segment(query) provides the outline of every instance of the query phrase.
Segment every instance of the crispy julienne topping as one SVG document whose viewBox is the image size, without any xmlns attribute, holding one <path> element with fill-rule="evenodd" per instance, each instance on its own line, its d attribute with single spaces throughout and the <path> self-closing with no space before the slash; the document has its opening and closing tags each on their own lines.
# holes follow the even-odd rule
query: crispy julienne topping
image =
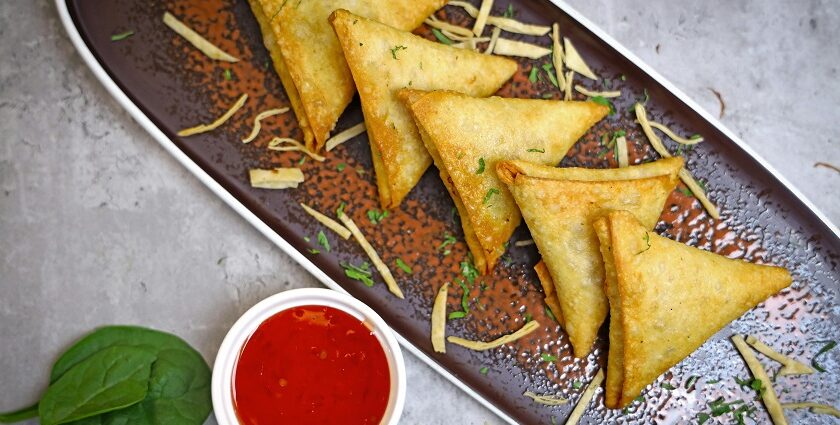
<svg viewBox="0 0 840 425">
<path fill-rule="evenodd" d="M 477 36 L 481 36 L 488 19 L 490 11 L 493 5 L 493 0 L 482 0 L 478 14 L 475 18 L 476 18 L 473 28 L 473 33 Z"/>
<path fill-rule="evenodd" d="M 163 22 L 170 28 L 184 38 L 205 55 L 212 59 L 235 63 L 240 60 L 225 52 L 207 40 L 168 12 L 164 12 Z"/>
<path fill-rule="evenodd" d="M 735 335 L 730 337 L 739 352 L 744 359 L 754 378 L 760 380 L 765 391 L 761 392 L 761 397 L 774 425 L 787 424 L 782 407 L 779 402 L 774 388 L 770 379 L 763 367 L 757 359 L 741 335 Z"/>
<path fill-rule="evenodd" d="M 533 59 L 539 59 L 551 53 L 551 50 L 544 47 L 529 43 L 520 41 L 512 40 L 500 37 L 497 40 L 494 47 L 494 53 L 500 55 L 508 56 L 525 57 Z"/>
<path fill-rule="evenodd" d="M 272 116 L 282 114 L 289 111 L 288 107 L 280 108 L 267 110 L 257 115 L 254 122 L 254 126 L 250 134 L 244 139 L 242 139 L 242 143 L 248 143 L 254 140 L 258 135 L 261 129 L 261 120 Z"/>
<path fill-rule="evenodd" d="M 435 352 L 445 353 L 445 335 L 446 313 L 447 293 L 448 283 L 444 283 L 437 293 L 434 303 L 431 318 L 431 335 L 432 345 Z"/>
<path fill-rule="evenodd" d="M 488 46 L 484 52 L 486 54 L 491 54 L 495 48 L 495 46 L 499 38 L 501 33 L 501 29 L 499 27 L 495 27 L 492 32 L 490 40 Z"/>
<path fill-rule="evenodd" d="M 325 145 L 326 151 L 330 151 L 339 145 L 353 138 L 366 131 L 365 123 L 361 122 L 335 135 L 326 141 Z"/>
<path fill-rule="evenodd" d="M 703 142 L 704 138 L 698 135 L 691 136 L 690 138 L 684 138 L 677 135 L 671 130 L 667 127 L 662 124 L 653 121 L 649 121 L 650 126 L 659 130 L 663 132 L 667 136 L 674 141 L 680 144 L 685 145 L 694 145 Z"/>
<path fill-rule="evenodd" d="M 798 361 L 777 352 L 752 335 L 748 335 L 745 340 L 749 344 L 758 351 L 768 357 L 782 364 L 783 366 L 777 374 L 780 376 L 803 374 L 811 374 L 815 372 L 815 370 L 808 366 Z"/>
<path fill-rule="evenodd" d="M 269 142 L 267 149 L 274 151 L 283 151 L 281 152 L 295 151 L 302 152 L 317 161 L 322 162 L 326 159 L 325 158 L 311 151 L 295 139 L 276 137 Z"/>
<path fill-rule="evenodd" d="M 837 409 L 832 406 L 813 402 L 799 402 L 797 403 L 787 403 L 781 404 L 782 408 L 788 409 L 809 408 L 813 413 L 820 414 L 826 414 L 834 416 L 840 418 L 840 413 Z"/>
<path fill-rule="evenodd" d="M 564 101 L 571 101 L 573 96 L 572 89 L 573 82 L 575 73 L 572 69 L 566 73 L 565 78 L 566 85 L 564 89 Z"/>
<path fill-rule="evenodd" d="M 564 59 L 566 67 L 586 77 L 597 81 L 598 79 L 597 75 L 592 71 L 580 55 L 572 43 L 568 38 L 564 38 Z"/>
<path fill-rule="evenodd" d="M 404 300 L 404 295 L 398 286 L 388 267 L 381 259 L 374 249 L 366 239 L 355 223 L 344 210 L 338 217 L 342 222 L 350 231 L 356 240 L 366 253 L 375 267 L 382 276 L 390 292 L 399 298 Z"/>
<path fill-rule="evenodd" d="M 562 46 L 560 43 L 559 24 L 555 22 L 552 26 L 552 63 L 553 63 L 557 81 L 561 90 L 565 89 L 566 84 L 563 71 L 563 65 L 564 55 Z"/>
<path fill-rule="evenodd" d="M 546 395 L 540 395 L 530 391 L 525 391 L 523 395 L 530 398 L 535 402 L 539 404 L 550 406 L 555 406 L 562 405 L 568 403 L 568 399 L 563 398 L 558 396 Z"/>
<path fill-rule="evenodd" d="M 303 203 L 300 203 L 301 207 L 310 215 L 323 225 L 336 233 L 341 237 L 346 240 L 351 236 L 351 232 L 346 228 L 339 223 L 327 216 L 310 207 Z"/>
<path fill-rule="evenodd" d="M 603 369 L 599 369 L 599 370 L 584 392 L 568 419 L 565 425 L 573 425 L 577 424 L 585 411 L 587 406 L 593 397 L 595 392 L 604 380 L 604 374 Z"/>
<path fill-rule="evenodd" d="M 251 186 L 255 188 L 270 189 L 278 189 L 295 188 L 304 181 L 304 176 L 300 169 L 296 168 L 276 168 L 274 169 L 253 169 L 249 170 L 249 174 Z"/>
<path fill-rule="evenodd" d="M 505 335 L 495 340 L 489 342 L 477 341 L 473 341 L 458 337 L 453 336 L 447 337 L 448 342 L 473 350 L 482 351 L 498 347 L 521 338 L 533 332 L 539 327 L 539 323 L 536 321 L 530 321 L 517 331 L 509 335 Z"/>
<path fill-rule="evenodd" d="M 617 138 L 615 142 L 616 146 L 617 160 L 619 168 L 628 167 L 629 165 L 628 143 L 625 137 L 622 136 Z"/>
<path fill-rule="evenodd" d="M 716 207 L 708 198 L 704 190 L 687 169 L 684 168 L 679 171 L 679 177 L 686 185 L 711 216 L 716 219 L 720 219 L 720 214 Z M 647 117 L 645 107 L 640 103 L 636 103 L 634 107 L 637 119 L 644 132 L 652 146 L 662 157 L 673 157 L 665 147 L 660 138 L 655 134 L 651 125 Z"/>
<path fill-rule="evenodd" d="M 575 85 L 574 88 L 575 90 L 584 95 L 590 97 L 615 98 L 621 96 L 621 91 L 591 91 L 580 85 Z"/>
<path fill-rule="evenodd" d="M 453 34 L 456 34 L 462 37 L 473 37 L 473 34 L 471 30 L 460 26 L 455 25 L 445 21 L 440 20 L 433 15 L 431 15 L 423 22 L 433 28 L 440 30 L 449 32 Z"/>
<path fill-rule="evenodd" d="M 530 239 L 526 240 L 516 241 L 514 244 L 515 247 L 522 247 L 531 245 L 535 244 L 534 240 L 533 239 Z"/>
<path fill-rule="evenodd" d="M 541 36 L 546 34 L 552 29 L 549 27 L 523 23 L 508 16 L 501 17 L 497 16 L 488 16 L 486 23 L 508 32 L 528 35 Z M 468 2 L 460 1 L 450 1 L 448 5 L 460 7 L 464 9 L 472 18 L 477 18 L 480 10 Z M 506 14 L 510 14 L 510 8 Z"/>
<path fill-rule="evenodd" d="M 242 94 L 240 97 L 225 113 L 210 124 L 202 124 L 182 130 L 177 133 L 178 136 L 185 137 L 214 130 L 222 125 L 230 119 L 237 111 L 243 107 L 248 98 L 248 94 Z"/>
</svg>

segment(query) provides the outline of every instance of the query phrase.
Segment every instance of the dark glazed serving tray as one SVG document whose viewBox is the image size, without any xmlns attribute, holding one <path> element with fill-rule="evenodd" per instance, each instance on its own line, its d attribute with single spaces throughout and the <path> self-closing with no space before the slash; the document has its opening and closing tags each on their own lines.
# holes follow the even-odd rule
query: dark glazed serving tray
<svg viewBox="0 0 840 425">
<path fill-rule="evenodd" d="M 329 153 L 324 164 L 307 159 L 301 166 L 307 181 L 296 190 L 266 191 L 249 187 L 247 169 L 298 165 L 301 154 L 267 151 L 266 145 L 271 136 L 302 138 L 292 113 L 265 120 L 260 138 L 246 145 L 239 141 L 249 132 L 256 113 L 289 104 L 269 61 L 256 23 L 245 0 L 108 1 L 56 0 L 69 34 L 92 70 L 119 102 L 174 156 L 240 214 L 328 286 L 348 292 L 376 310 L 399 335 L 404 346 L 509 422 L 525 423 L 563 423 L 586 384 L 606 360 L 606 325 L 593 352 L 586 359 L 573 359 L 567 337 L 545 312 L 541 290 L 532 268 L 539 257 L 534 247 L 511 247 L 495 271 L 470 285 L 470 316 L 447 323 L 447 334 L 487 340 L 519 328 L 528 317 L 540 322 L 540 329 L 525 339 L 484 353 L 449 345 L 445 355 L 433 353 L 429 339 L 432 298 L 440 284 L 461 279 L 460 263 L 468 258 L 455 208 L 434 170 L 429 170 L 401 207 L 376 226 L 366 218 L 366 210 L 379 208 L 366 135 L 360 136 Z M 727 327 L 647 389 L 643 400 L 622 411 L 604 409 L 599 389 L 582 423 L 617 421 L 637 423 L 693 421 L 714 399 L 743 400 L 756 406 L 755 421 L 769 420 L 751 390 L 739 387 L 734 378 L 747 378 L 749 372 L 727 338 L 736 332 L 753 334 L 779 351 L 807 361 L 820 349 L 819 341 L 840 339 L 838 266 L 840 247 L 838 232 L 796 192 L 734 136 L 663 79 L 569 7 L 544 0 L 512 0 L 517 20 L 546 25 L 559 21 L 562 35 L 570 38 L 601 79 L 624 94 L 614 103 L 617 113 L 606 118 L 573 147 L 562 166 L 615 167 L 614 154 L 601 148 L 600 138 L 622 128 L 631 142 L 630 161 L 637 164 L 657 158 L 633 119 L 632 104 L 647 98 L 648 115 L 683 134 L 702 134 L 707 141 L 684 154 L 690 170 L 708 185 L 710 198 L 721 209 L 721 220 L 711 219 L 695 199 L 678 190 L 671 194 L 656 231 L 673 239 L 732 257 L 787 266 L 794 275 L 794 284 Z M 411 276 L 392 266 L 406 299 L 394 299 L 379 278 L 372 289 L 345 277 L 339 261 L 359 263 L 367 259 L 354 241 L 345 241 L 326 231 L 333 251 L 311 254 L 320 226 L 298 206 L 301 201 L 327 213 L 335 210 L 341 202 L 389 266 L 399 257 L 414 267 Z M 840 378 L 835 372 L 778 379 L 775 385 L 783 402 L 808 400 L 837 405 Z M 161 19 L 166 10 L 242 61 L 235 64 L 215 62 L 201 55 L 164 26 Z M 498 94 L 509 97 L 561 97 L 547 79 L 529 83 L 529 70 L 547 61 L 520 60 L 520 71 Z M 213 132 L 187 138 L 176 137 L 177 130 L 215 119 L 243 92 L 251 97 L 245 107 L 226 125 Z M 570 404 L 552 407 L 536 404 L 521 394 L 527 390 L 569 397 Z M 358 100 L 349 107 L 337 126 L 337 132 L 362 121 Z M 436 13 L 439 18 L 465 25 L 471 20 L 460 8 L 449 6 Z M 791 422 L 814 422 L 831 420 L 802 411 L 786 411 Z M 460 309 L 460 289 L 455 284 L 449 298 L 450 310 Z M 822 360 L 829 371 L 837 369 L 838 349 Z M 131 30 L 134 36 L 112 43 L 111 35 Z M 548 38 L 506 36 L 548 45 Z M 597 91 L 606 83 L 575 80 Z M 689 390 L 683 384 L 692 375 L 702 376 Z M 447 234 L 459 241 L 439 250 Z M 522 225 L 513 240 L 530 238 Z M 543 362 L 542 353 L 557 356 L 557 362 Z M 771 374 L 779 367 L 763 358 Z M 415 32 L 431 38 L 427 27 Z"/>
</svg>

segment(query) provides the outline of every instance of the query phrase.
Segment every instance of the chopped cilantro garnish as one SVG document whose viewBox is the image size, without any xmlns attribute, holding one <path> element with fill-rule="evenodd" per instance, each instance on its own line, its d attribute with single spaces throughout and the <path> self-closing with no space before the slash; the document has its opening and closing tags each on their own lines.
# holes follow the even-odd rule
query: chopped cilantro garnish
<svg viewBox="0 0 840 425">
<path fill-rule="evenodd" d="M 503 14 L 503 17 L 510 18 L 514 17 L 515 13 L 512 2 L 511 4 L 510 2 L 507 8 Z"/>
<path fill-rule="evenodd" d="M 689 189 L 686 187 L 683 187 L 678 189 L 678 190 L 685 195 L 690 197 L 693 196 L 693 192 Z"/>
<path fill-rule="evenodd" d="M 532 66 L 528 79 L 531 83 L 536 83 L 537 81 L 539 69 L 535 66 Z"/>
<path fill-rule="evenodd" d="M 400 50 L 405 50 L 408 48 L 405 46 L 399 45 L 390 49 L 393 59 L 398 60 L 397 53 Z"/>
<path fill-rule="evenodd" d="M 817 354 L 812 358 L 811 364 L 815 369 L 821 372 L 827 372 L 817 361 L 820 356 L 833 349 L 837 344 L 837 342 L 833 340 L 830 341 L 818 341 L 826 344 L 817 352 Z"/>
<path fill-rule="evenodd" d="M 466 317 L 466 313 L 462 311 L 454 311 L 450 313 L 449 312 L 448 318 L 449 320 L 462 318 L 465 317 Z"/>
<path fill-rule="evenodd" d="M 556 316 L 554 315 L 552 311 L 548 305 L 544 304 L 544 309 L 546 313 L 547 316 L 554 321 L 557 322 Z"/>
<path fill-rule="evenodd" d="M 339 206 L 336 211 L 336 215 L 339 217 L 340 217 L 344 214 L 344 210 L 346 206 L 346 204 L 345 202 L 341 202 L 339 205 Z"/>
<path fill-rule="evenodd" d="M 622 81 L 626 81 L 626 76 L 622 74 L 620 77 L 620 78 Z"/>
<path fill-rule="evenodd" d="M 445 233 L 443 242 L 437 247 L 437 251 L 443 251 L 443 255 L 449 255 L 451 251 L 449 249 L 445 249 L 450 245 L 452 245 L 457 242 L 456 238 L 447 232 Z"/>
<path fill-rule="evenodd" d="M 548 77 L 550 81 L 555 87 L 559 87 L 559 84 L 554 73 L 554 69 L 552 64 L 550 62 L 542 65 L 542 68 L 548 76 Z"/>
<path fill-rule="evenodd" d="M 362 168 L 356 168 L 355 170 L 356 172 L 360 177 L 365 175 L 366 171 Z"/>
<path fill-rule="evenodd" d="M 545 93 L 540 96 L 544 99 L 551 99 L 555 96 L 551 93 Z"/>
<path fill-rule="evenodd" d="M 330 252 L 330 245 L 328 240 L 325 234 L 322 230 L 318 232 L 317 237 L 319 245 L 320 245 L 328 252 Z"/>
<path fill-rule="evenodd" d="M 709 414 L 704 412 L 702 412 L 697 415 L 698 421 L 698 425 L 702 425 L 706 422 L 711 418 Z"/>
<path fill-rule="evenodd" d="M 545 149 L 531 148 L 526 150 L 528 151 L 526 152 L 533 153 L 545 153 Z"/>
<path fill-rule="evenodd" d="M 699 134 L 694 134 L 688 138 L 690 139 L 688 140 L 694 140 L 702 138 L 703 137 Z"/>
<path fill-rule="evenodd" d="M 526 313 L 524 316 L 524 323 L 526 323 L 526 324 L 532 320 L 532 315 L 530 313 Z"/>
<path fill-rule="evenodd" d="M 134 35 L 134 31 L 127 31 L 125 32 L 112 35 L 111 35 L 110 39 L 112 42 L 119 41 L 123 40 L 133 35 Z"/>
<path fill-rule="evenodd" d="M 487 376 L 486 375 L 488 374 L 489 370 L 489 368 L 487 367 L 483 367 L 479 369 L 480 374 Z"/>
<path fill-rule="evenodd" d="M 232 74 L 230 69 L 225 69 L 223 74 L 225 79 L 225 80 L 229 81 L 232 80 Z"/>
<path fill-rule="evenodd" d="M 590 101 L 609 107 L 609 114 L 610 116 L 615 114 L 616 110 L 613 104 L 607 99 L 602 96 L 594 96 L 589 99 Z"/>
<path fill-rule="evenodd" d="M 676 389 L 673 385 L 668 382 L 662 382 L 661 384 L 660 382 L 660 387 L 666 390 L 670 391 Z"/>
<path fill-rule="evenodd" d="M 395 263 L 399 268 L 409 275 L 413 273 L 411 267 L 400 258 L 396 258 Z"/>
<path fill-rule="evenodd" d="M 320 250 L 313 248 L 308 249 L 308 250 L 311 254 L 316 255 L 320 253 Z"/>
<path fill-rule="evenodd" d="M 346 276 L 352 279 L 359 281 L 363 283 L 368 287 L 372 287 L 374 283 L 372 279 L 372 273 L 367 262 L 363 262 L 360 266 L 356 266 L 350 263 L 344 262 L 339 262 L 340 266 L 344 269 Z"/>
<path fill-rule="evenodd" d="M 648 101 L 650 98 L 649 94 L 647 89 L 645 88 L 643 92 L 644 93 L 644 97 L 640 101 L 641 104 L 645 105 Z"/>
<path fill-rule="evenodd" d="M 365 212 L 370 222 L 375 225 L 381 222 L 383 219 L 388 217 L 389 213 L 386 209 L 381 211 L 377 209 L 372 209 Z"/>
<path fill-rule="evenodd" d="M 307 158 L 308 157 L 304 156 L 298 161 L 297 165 L 300 166 L 304 164 Z"/>
<path fill-rule="evenodd" d="M 341 172 L 346 168 L 346 164 L 342 162 L 343 163 L 339 163 L 336 168 L 338 172 Z"/>
<path fill-rule="evenodd" d="M 469 255 L 467 260 L 460 262 L 460 269 L 462 274 L 463 274 L 470 284 L 474 284 L 475 280 L 479 275 L 478 269 L 474 266 L 471 255 Z"/>
<path fill-rule="evenodd" d="M 452 45 L 453 41 L 443 34 L 440 30 L 436 28 L 432 28 L 432 32 L 436 39 L 440 42 L 447 45 Z M 421 68 L 422 70 L 422 65 Z"/>
<path fill-rule="evenodd" d="M 722 379 L 718 379 L 714 380 L 708 380 L 704 383 L 709 384 L 715 384 L 720 382 L 721 380 Z"/>
<path fill-rule="evenodd" d="M 484 172 L 485 168 L 485 161 L 483 157 L 480 157 L 478 160 L 478 168 L 475 173 L 476 174 L 481 174 Z"/>
<path fill-rule="evenodd" d="M 304 238 L 303 238 L 306 242 L 310 242 L 310 237 L 308 236 L 304 236 Z"/>
<path fill-rule="evenodd" d="M 557 357 L 553 355 L 543 353 L 542 355 L 541 353 L 541 359 L 546 362 L 553 362 L 557 360 Z"/>
<path fill-rule="evenodd" d="M 489 189 L 485 196 L 483 200 L 483 204 L 485 205 L 489 202 L 493 195 L 498 194 L 500 194 L 500 191 L 496 188 L 493 188 Z"/>
<path fill-rule="evenodd" d="M 577 380 L 576 380 L 572 382 L 572 387 L 577 390 L 577 389 L 581 389 L 583 387 L 583 383 L 581 381 Z"/>
<path fill-rule="evenodd" d="M 461 287 L 463 291 L 462 295 L 461 304 L 462 308 L 465 313 L 469 313 L 469 292 L 470 294 L 469 288 L 463 280 L 459 280 L 458 283 L 460 287 Z"/>
<path fill-rule="evenodd" d="M 646 248 L 638 252 L 636 255 L 640 254 L 644 252 L 645 252 L 651 248 L 650 240 L 650 236 L 648 232 L 646 231 L 644 236 L 643 239 L 644 240 L 646 244 Z"/>
<path fill-rule="evenodd" d="M 684 385 L 685 390 L 686 389 L 691 389 L 695 384 L 700 377 L 701 376 L 695 375 L 691 375 L 686 381 Z"/>
</svg>

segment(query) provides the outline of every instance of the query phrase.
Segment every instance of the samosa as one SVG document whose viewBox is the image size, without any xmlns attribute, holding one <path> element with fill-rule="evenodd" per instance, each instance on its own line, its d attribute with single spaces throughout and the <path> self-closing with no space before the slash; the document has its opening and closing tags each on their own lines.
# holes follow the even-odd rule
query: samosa
<svg viewBox="0 0 840 425">
<path fill-rule="evenodd" d="M 391 0 L 387 1 L 365 0 L 248 0 L 258 21 L 264 41 L 301 127 L 307 148 L 316 151 L 321 149 L 340 116 L 352 99 L 355 92 L 355 87 L 334 31 L 328 22 L 328 17 L 334 10 L 342 8 L 403 30 L 411 30 L 421 25 L 425 18 L 444 5 L 446 0 Z"/>
<path fill-rule="evenodd" d="M 728 258 L 679 243 L 653 233 L 630 212 L 614 210 L 594 222 L 606 269 L 606 290 L 610 305 L 610 342 L 606 383 L 605 405 L 610 408 L 621 408 L 638 396 L 643 389 L 660 375 L 690 354 L 723 327 L 769 297 L 791 284 L 791 274 L 784 268 L 750 263 Z"/>
<path fill-rule="evenodd" d="M 568 335 L 576 357 L 584 357 L 589 353 L 608 312 L 608 301 L 603 289 L 604 271 L 598 240 L 592 225 L 597 218 L 610 210 L 627 210 L 638 216 L 647 229 L 653 229 L 669 195 L 677 185 L 679 171 L 684 164 L 681 158 L 668 158 L 643 165 L 610 169 L 556 168 L 519 161 L 506 161 L 499 163 L 497 170 L 502 181 L 506 183 L 520 209 L 534 240 L 555 284 L 564 320 L 564 328 Z"/>
<path fill-rule="evenodd" d="M 464 232 L 476 266 L 483 274 L 491 271 L 499 257 L 504 253 L 506 244 L 521 220 L 520 212 L 508 190 L 499 180 L 495 172 L 496 163 L 503 160 L 525 160 L 544 165 L 555 165 L 560 162 L 574 143 L 609 112 L 608 107 L 592 102 L 569 102 L 537 99 L 477 98 L 449 91 L 422 92 L 405 89 L 399 93 L 414 118 L 423 141 L 431 155 L 447 188 L 459 211 Z"/>
<path fill-rule="evenodd" d="M 544 302 L 548 307 L 557 321 L 563 327 L 565 322 L 562 314 L 562 308 L 560 307 L 554 283 L 551 277 L 545 262 L 541 260 L 534 267 L 535 271 L 544 291 Z"/>
<path fill-rule="evenodd" d="M 425 39 L 421 37 L 353 14 L 344 10 L 338 10 L 330 17 L 359 92 L 369 138 L 381 205 L 385 208 L 397 207 L 433 161 L 424 146 L 415 124 L 407 109 L 397 96 L 397 91 L 403 88 L 423 90 L 453 90 L 473 96 L 489 96 L 498 90 L 517 70 L 517 63 L 509 59 L 457 48 Z"/>
</svg>

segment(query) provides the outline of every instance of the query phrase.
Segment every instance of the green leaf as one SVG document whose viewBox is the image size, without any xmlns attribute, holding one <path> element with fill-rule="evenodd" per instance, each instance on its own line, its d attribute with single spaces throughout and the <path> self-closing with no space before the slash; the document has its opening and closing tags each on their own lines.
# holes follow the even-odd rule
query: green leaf
<svg viewBox="0 0 840 425">
<path fill-rule="evenodd" d="M 180 338 L 174 335 L 146 328 L 130 326 L 109 326 L 98 329 L 77 342 L 60 357 L 53 367 L 51 375 L 51 383 L 55 382 L 77 364 L 96 353 L 111 346 L 126 346 L 144 349 L 154 352 L 157 356 L 148 383 L 148 393 L 145 400 L 132 406 L 87 419 L 73 425 L 89 425 L 146 424 L 166 423 L 176 425 L 202 425 L 212 410 L 210 391 L 211 370 L 201 355 Z M 158 422 L 154 422 L 158 418 L 163 418 Z"/>
<path fill-rule="evenodd" d="M 583 387 L 583 383 L 581 382 L 582 381 L 576 380 L 572 382 L 572 387 L 577 390 L 582 388 Z"/>
<path fill-rule="evenodd" d="M 133 35 L 134 35 L 134 31 L 127 31 L 125 32 L 111 35 L 110 40 L 113 42 L 120 41 L 125 39 Z"/>
<path fill-rule="evenodd" d="M 336 169 L 338 172 L 342 172 L 346 167 L 346 164 L 342 162 L 337 165 Z"/>
<path fill-rule="evenodd" d="M 479 371 L 480 373 L 481 374 L 486 376 L 488 374 L 489 370 L 489 368 L 487 367 L 481 367 Z"/>
<path fill-rule="evenodd" d="M 365 212 L 370 222 L 375 225 L 381 222 L 383 219 L 388 217 L 389 213 L 386 209 L 381 211 L 377 209 L 372 209 Z"/>
<path fill-rule="evenodd" d="M 364 262 L 359 266 L 356 266 L 350 263 L 344 262 L 339 262 L 340 266 L 344 268 L 345 274 L 347 277 L 361 282 L 367 286 L 371 288 L 374 284 L 372 278 L 372 272 L 370 271 L 368 263 Z"/>
<path fill-rule="evenodd" d="M 837 342 L 833 340 L 829 341 L 820 341 L 826 343 L 817 353 L 812 359 L 811 364 L 815 369 L 821 372 L 827 372 L 817 361 L 820 356 L 829 351 L 833 349 L 837 344 Z"/>
<path fill-rule="evenodd" d="M 97 352 L 73 366 L 60 378 L 50 385 L 39 404 L 40 422 L 44 425 L 53 425 L 71 422 L 133 405 L 145 399 L 147 395 L 152 364 L 157 358 L 153 351 L 142 348 L 115 345 Z"/>
<path fill-rule="evenodd" d="M 467 260 L 460 262 L 460 268 L 461 272 L 469 282 L 471 284 L 473 284 L 479 275 L 479 271 L 474 265 L 471 256 Z"/>
<path fill-rule="evenodd" d="M 462 311 L 452 311 L 448 316 L 448 320 L 463 318 L 468 314 Z"/>
<path fill-rule="evenodd" d="M 12 423 L 17 422 L 36 417 L 38 416 L 38 409 L 39 405 L 36 401 L 36 403 L 30 406 L 10 412 L 0 413 L 0 423 Z"/>
<path fill-rule="evenodd" d="M 464 280 L 459 280 L 458 283 L 463 290 L 462 294 L 461 303 L 462 308 L 465 314 L 468 314 L 469 310 L 469 299 L 470 291 L 467 285 L 462 281 Z"/>
<path fill-rule="evenodd" d="M 613 104 L 607 99 L 601 96 L 595 96 L 588 99 L 591 101 L 595 103 L 603 105 L 609 107 L 609 114 L 610 116 L 615 114 L 616 110 Z"/>
<path fill-rule="evenodd" d="M 344 213 L 344 210 L 346 206 L 346 203 L 342 201 L 336 211 L 336 215 L 340 218 Z"/>
<path fill-rule="evenodd" d="M 485 171 L 485 161 L 483 157 L 480 157 L 478 160 L 478 164 L 479 164 L 478 168 L 475 173 L 476 174 L 480 175 L 481 174 Z"/>
<path fill-rule="evenodd" d="M 318 243 L 328 252 L 330 252 L 331 248 L 328 240 L 323 230 L 319 230 L 317 237 Z"/>
<path fill-rule="evenodd" d="M 536 83 L 537 81 L 539 70 L 536 66 L 532 66 L 528 79 L 531 83 Z"/>
<path fill-rule="evenodd" d="M 223 74 L 225 79 L 225 80 L 229 81 L 232 80 L 232 74 L 230 69 L 225 69 Z"/>
<path fill-rule="evenodd" d="M 500 194 L 500 191 L 496 188 L 493 188 L 489 189 L 485 196 L 483 200 L 483 204 L 486 205 L 494 195 Z"/>
<path fill-rule="evenodd" d="M 670 391 L 676 389 L 673 385 L 668 382 L 662 382 L 660 385 L 660 387 L 666 390 Z"/>
<path fill-rule="evenodd" d="M 691 375 L 686 381 L 684 385 L 685 390 L 686 389 L 691 389 L 695 384 L 700 377 L 701 376 L 695 375 Z"/>
<path fill-rule="evenodd" d="M 413 273 L 413 272 L 410 266 L 404 262 L 401 258 L 396 258 L 395 263 L 398 267 L 406 273 L 410 275 Z"/>
<path fill-rule="evenodd" d="M 507 18 L 511 18 L 514 17 L 515 13 L 512 3 L 509 3 L 507 8 L 503 14 L 503 16 Z"/>
<path fill-rule="evenodd" d="M 556 318 L 556 317 L 549 306 L 548 305 L 544 303 L 544 309 L 547 316 L 555 322 L 557 322 L 559 323 Z"/>
<path fill-rule="evenodd" d="M 399 46 L 394 46 L 394 47 L 390 49 L 391 54 L 393 58 L 393 59 L 398 60 L 397 53 L 398 51 L 402 50 L 406 50 L 407 48 L 406 46 L 398 45 Z"/>
<path fill-rule="evenodd" d="M 447 45 L 452 45 L 453 41 L 444 35 L 440 30 L 436 28 L 432 28 L 432 32 L 436 39 L 440 42 Z"/>
<path fill-rule="evenodd" d="M 533 153 L 545 153 L 545 149 L 531 148 L 530 148 L 526 150 L 528 151 L 526 152 Z"/>
<path fill-rule="evenodd" d="M 550 81 L 555 87 L 559 87 L 559 85 L 558 80 L 557 80 L 553 70 L 554 70 L 553 66 L 550 62 L 542 65 L 542 68 L 548 76 L 548 77 Z"/>
<path fill-rule="evenodd" d="M 546 362 L 553 362 L 557 360 L 557 357 L 553 355 L 543 353 L 542 355 L 541 353 L 541 359 Z"/>
</svg>

